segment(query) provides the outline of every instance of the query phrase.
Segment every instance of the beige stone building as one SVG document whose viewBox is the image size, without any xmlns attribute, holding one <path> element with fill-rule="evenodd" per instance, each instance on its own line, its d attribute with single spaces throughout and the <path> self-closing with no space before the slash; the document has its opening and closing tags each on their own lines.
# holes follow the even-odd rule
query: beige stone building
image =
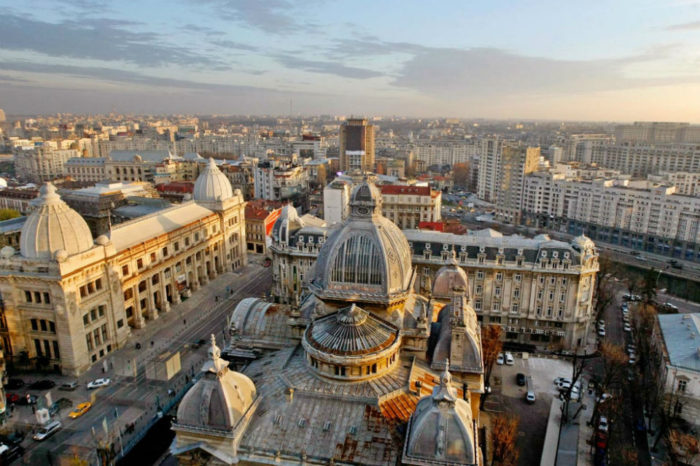
<svg viewBox="0 0 700 466">
<path fill-rule="evenodd" d="M 428 295 L 440 267 L 451 264 L 453 253 L 458 265 L 468 274 L 471 302 L 481 323 L 500 323 L 506 332 L 507 340 L 541 349 L 561 346 L 570 350 L 585 343 L 593 324 L 593 294 L 598 266 L 598 255 L 593 242 L 582 236 L 569 243 L 550 240 L 546 235 L 529 239 L 516 236 L 508 237 L 492 230 L 484 230 L 465 235 L 419 230 L 403 230 L 411 248 L 411 261 L 417 271 L 416 288 Z M 291 222 L 284 212 L 272 231 L 286 232 L 285 242 L 273 234 L 273 285 L 272 294 L 276 302 L 285 303 L 299 302 L 313 270 L 319 242 L 333 235 L 335 230 L 321 227 L 304 228 L 294 216 Z"/>
<path fill-rule="evenodd" d="M 244 206 L 240 192 L 233 192 L 227 179 L 212 162 L 204 170 L 195 184 L 194 200 L 114 227 L 108 235 L 101 235 L 94 241 L 86 222 L 60 198 L 52 184 L 44 185 L 21 231 L 19 252 L 9 246 L 0 250 L 0 295 L 4 305 L 2 320 L 8 324 L 0 330 L 6 357 L 26 359 L 53 366 L 67 374 L 79 374 L 124 344 L 132 327 L 141 328 L 180 301 L 181 294 L 196 290 L 220 273 L 240 267 L 246 264 Z"/>
<path fill-rule="evenodd" d="M 484 464 L 479 441 L 479 400 L 484 391 L 480 335 L 476 316 L 471 306 L 464 273 L 452 264 L 442 268 L 435 278 L 435 292 L 441 299 L 430 299 L 414 292 L 415 272 L 408 243 L 397 226 L 381 215 L 381 194 L 375 186 L 364 182 L 352 191 L 350 215 L 319 248 L 317 265 L 308 280 L 310 292 L 299 305 L 284 306 L 253 298 L 242 299 L 228 321 L 231 343 L 223 354 L 260 354 L 240 372 L 231 371 L 213 340 L 201 377 L 183 398 L 172 426 L 176 436 L 170 450 L 180 464 L 307 464 L 312 465 L 345 464 L 379 465 L 396 464 L 447 466 Z M 434 346 L 427 342 L 435 331 Z"/>
<path fill-rule="evenodd" d="M 425 186 L 395 185 L 382 185 L 381 190 L 384 215 L 402 229 L 413 229 L 418 228 L 421 222 L 441 222 L 442 193 Z"/>
<path fill-rule="evenodd" d="M 64 176 L 64 165 L 70 159 L 79 155 L 78 150 L 66 149 L 60 150 L 47 147 L 26 151 L 19 151 L 15 153 L 14 158 L 16 176 L 21 179 L 38 183 L 46 181 L 51 181 Z"/>
</svg>

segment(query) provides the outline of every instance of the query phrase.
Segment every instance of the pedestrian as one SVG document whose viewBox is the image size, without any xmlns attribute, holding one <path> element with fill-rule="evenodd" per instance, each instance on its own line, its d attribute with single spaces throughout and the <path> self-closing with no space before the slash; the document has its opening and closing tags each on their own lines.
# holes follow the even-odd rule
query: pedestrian
<svg viewBox="0 0 700 466">
<path fill-rule="evenodd" d="M 155 346 L 154 345 L 154 341 L 151 341 L 151 347 Z"/>
<path fill-rule="evenodd" d="M 183 325 L 186 325 L 187 323 L 186 319 L 183 319 Z"/>
</svg>

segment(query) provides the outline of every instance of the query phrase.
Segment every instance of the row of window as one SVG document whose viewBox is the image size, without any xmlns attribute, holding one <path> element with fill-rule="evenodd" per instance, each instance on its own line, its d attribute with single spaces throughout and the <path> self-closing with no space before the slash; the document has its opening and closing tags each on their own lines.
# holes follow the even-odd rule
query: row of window
<svg viewBox="0 0 700 466">
<path fill-rule="evenodd" d="M 88 351 L 92 351 L 94 347 L 104 344 L 109 341 L 109 337 L 107 329 L 107 324 L 103 324 L 103 325 L 91 332 L 86 333 L 86 339 L 87 347 Z"/>
<path fill-rule="evenodd" d="M 86 284 L 80 287 L 80 294 L 81 298 L 83 298 L 101 290 L 103 287 L 102 280 L 103 279 L 99 278 Z"/>
<path fill-rule="evenodd" d="M 100 305 L 90 310 L 88 313 L 83 315 L 83 320 L 84 326 L 88 326 L 92 322 L 96 321 L 96 320 L 104 318 L 105 314 L 105 305 Z"/>
<path fill-rule="evenodd" d="M 44 304 L 48 305 L 51 304 L 50 296 L 48 292 L 44 292 L 24 290 L 26 303 L 40 304 Z"/>
<path fill-rule="evenodd" d="M 45 332 L 56 333 L 55 322 L 42 319 L 31 319 L 31 325 L 32 331 L 40 331 Z"/>
<path fill-rule="evenodd" d="M 60 353 L 59 349 L 58 342 L 54 340 L 44 340 L 34 339 L 35 350 L 37 357 L 46 357 L 50 359 L 60 359 Z"/>
</svg>

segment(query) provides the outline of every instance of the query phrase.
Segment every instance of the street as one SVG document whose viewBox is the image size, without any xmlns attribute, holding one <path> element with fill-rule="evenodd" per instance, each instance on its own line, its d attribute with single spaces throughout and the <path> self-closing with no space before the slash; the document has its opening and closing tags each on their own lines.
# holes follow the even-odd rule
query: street
<svg viewBox="0 0 700 466">
<path fill-rule="evenodd" d="M 70 399 L 74 407 L 85 401 L 93 401 L 93 407 L 84 415 L 76 419 L 68 418 L 69 409 L 62 410 L 57 416 L 63 425 L 62 429 L 44 442 L 35 442 L 29 434 L 22 444 L 27 450 L 22 460 L 27 464 L 45 464 L 55 461 L 59 455 L 70 455 L 74 452 L 82 456 L 86 450 L 95 450 L 98 442 L 105 438 L 105 422 L 118 452 L 135 441 L 143 429 L 153 421 L 160 407 L 166 407 L 173 394 L 184 391 L 194 375 L 198 373 L 207 353 L 208 344 L 194 349 L 193 344 L 201 339 L 209 341 L 209 335 L 214 334 L 222 347 L 223 336 L 228 336 L 225 327 L 227 318 L 241 299 L 252 296 L 259 296 L 270 288 L 271 269 L 249 264 L 243 271 L 223 274 L 182 303 L 142 329 L 132 329 L 132 334 L 124 348 L 116 351 L 110 356 L 107 373 L 103 373 L 103 365 L 98 363 L 78 379 L 79 387 L 73 392 L 52 391 L 53 400 L 63 397 Z M 163 352 L 180 352 L 181 370 L 176 376 L 166 382 L 146 379 L 145 365 L 151 363 Z M 8 426 L 12 430 L 36 424 L 30 407 L 17 406 Z M 88 392 L 85 383 L 99 377 L 108 377 L 113 381 L 109 386 Z M 138 369 L 135 377 L 120 375 L 135 364 Z M 59 385 L 70 378 L 61 376 L 48 376 Z M 132 422 L 135 426 L 132 433 L 125 432 Z M 31 379 L 48 378 L 45 374 L 38 374 Z M 225 297 L 227 286 L 233 290 L 229 297 Z M 142 349 L 136 349 L 136 342 L 141 342 Z M 26 381 L 30 382 L 30 376 L 23 376 Z"/>
</svg>

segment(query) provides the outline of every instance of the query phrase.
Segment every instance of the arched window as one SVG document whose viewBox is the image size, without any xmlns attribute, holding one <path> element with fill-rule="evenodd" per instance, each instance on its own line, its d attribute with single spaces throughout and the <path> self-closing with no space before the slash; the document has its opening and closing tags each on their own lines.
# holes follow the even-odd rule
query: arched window
<svg viewBox="0 0 700 466">
<path fill-rule="evenodd" d="M 382 258 L 379 251 L 374 242 L 367 236 L 358 235 L 348 239 L 341 245 L 335 258 L 332 272 L 331 281 L 339 282 L 381 285 Z"/>
</svg>

